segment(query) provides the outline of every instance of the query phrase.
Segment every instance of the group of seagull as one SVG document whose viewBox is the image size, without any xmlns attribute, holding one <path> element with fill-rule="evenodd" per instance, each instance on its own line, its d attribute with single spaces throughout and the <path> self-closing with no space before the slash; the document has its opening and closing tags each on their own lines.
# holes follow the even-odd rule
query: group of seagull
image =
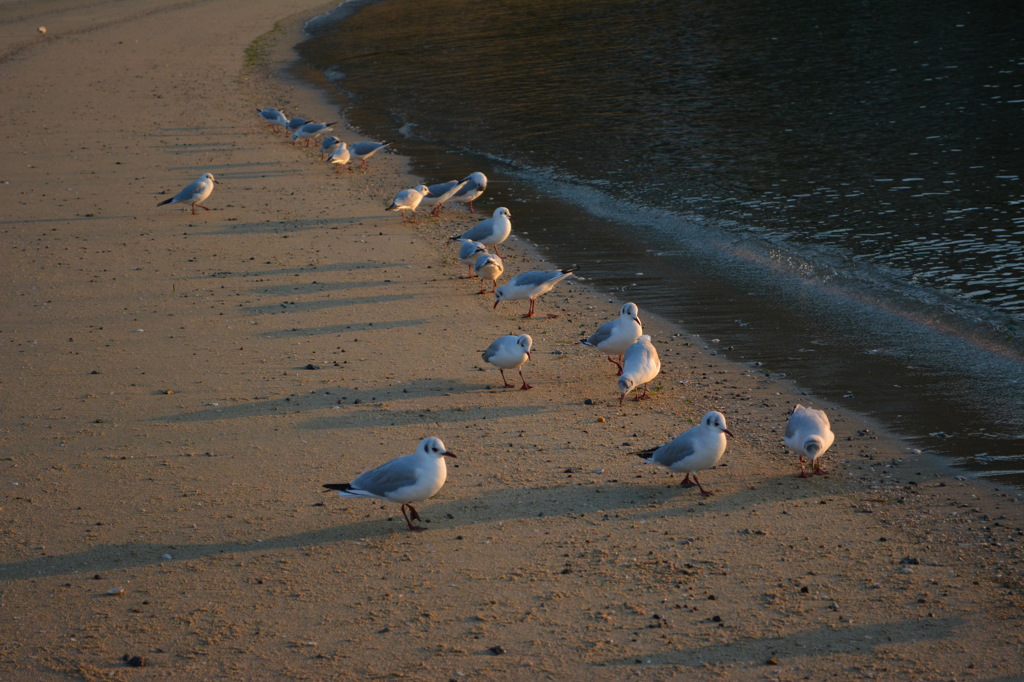
<svg viewBox="0 0 1024 682">
<path fill-rule="evenodd" d="M 323 485 L 341 496 L 372 498 L 399 504 L 409 530 L 425 530 L 413 522 L 422 520 L 412 503 L 429 499 L 441 489 L 448 475 L 444 457 L 455 457 L 438 437 L 422 439 L 414 453 L 398 457 L 358 476 L 349 483 Z M 451 239 L 460 242 L 459 260 L 469 267 L 469 275 L 491 283 L 495 309 L 502 300 L 529 299 L 529 309 L 524 318 L 534 317 L 536 299 L 573 274 L 574 268 L 519 273 L 500 288 L 497 283 L 505 268 L 497 249 L 511 234 L 511 211 L 501 206 L 489 217 Z M 643 333 L 638 307 L 632 302 L 622 305 L 618 317 L 602 324 L 581 344 L 598 349 L 616 368 L 620 404 L 635 389 L 634 401 L 648 398 L 648 384 L 660 374 L 661 362 L 650 335 Z M 713 494 L 698 481 L 696 473 L 715 467 L 723 457 L 730 433 L 724 414 L 713 410 L 703 416 L 700 423 L 659 447 L 633 453 L 648 462 L 666 467 L 670 472 L 685 474 L 681 486 L 697 486 L 704 496 Z M 784 437 L 785 445 L 799 456 L 800 476 L 806 477 L 805 458 L 809 459 L 812 474 L 825 474 L 820 458 L 835 441 L 826 412 L 797 404 L 789 415 Z M 418 206 L 433 205 L 432 215 L 437 215 L 446 201 L 465 202 L 473 213 L 473 203 L 487 188 L 487 177 L 476 171 L 461 180 L 400 190 L 385 210 L 401 211 L 404 222 L 410 212 L 414 223 Z M 522 390 L 530 389 L 521 368 L 531 357 L 533 338 L 527 334 L 500 336 L 482 353 L 483 360 L 499 369 L 505 388 L 516 387 L 505 378 L 505 370 L 518 370 Z M 311 122 L 298 117 L 290 119 L 276 108 L 256 109 L 262 120 L 291 134 L 292 145 L 303 139 L 306 145 L 331 129 L 332 123 Z M 365 169 L 367 159 L 389 143 L 357 142 L 350 145 L 329 135 L 321 142 L 321 158 L 340 169 L 356 157 Z M 216 181 L 211 173 L 205 173 L 172 197 L 157 204 L 190 203 L 192 214 L 211 194 Z M 482 283 L 480 294 L 488 293 Z"/>
</svg>

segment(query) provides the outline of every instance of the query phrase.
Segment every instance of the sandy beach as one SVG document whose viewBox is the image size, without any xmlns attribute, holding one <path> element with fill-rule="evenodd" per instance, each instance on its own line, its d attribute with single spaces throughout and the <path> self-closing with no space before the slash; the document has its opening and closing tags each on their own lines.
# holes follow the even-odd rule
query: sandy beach
<svg viewBox="0 0 1024 682">
<path fill-rule="evenodd" d="M 334 6 L 299 0 L 0 1 L 0 73 L 4 82 L 0 244 L 3 250 L 0 470 L 0 678 L 7 680 L 411 679 L 418 680 L 827 679 L 1010 680 L 1024 678 L 1021 492 L 964 477 L 859 416 L 753 367 L 728 363 L 682 329 L 639 311 L 664 363 L 650 400 L 619 405 L 613 365 L 579 342 L 625 303 L 588 289 L 583 271 L 537 301 L 538 316 L 524 320 L 525 300 L 494 305 L 465 274 L 450 240 L 499 206 L 484 194 L 474 216 L 460 205 L 411 225 L 383 209 L 398 190 L 438 178 L 410 178 L 400 152 L 376 155 L 365 171 L 339 173 L 260 122 L 255 108 L 273 106 L 314 121 L 341 117 L 330 99 L 283 77 L 303 21 Z M 339 497 L 321 490 L 413 449 L 426 436 L 438 436 L 456 455 L 442 491 L 418 506 L 429 531 L 409 533 L 397 505 Z M 710 409 L 725 413 L 732 437 L 721 465 L 699 476 L 710 498 L 630 453 L 659 445 L 694 425 Z M 797 402 L 828 410 L 837 441 L 825 457 L 826 475 L 804 479 L 782 440 L 787 415 Z M 534 338 L 533 356 L 523 369 L 533 391 L 508 390 L 479 354 L 495 337 L 524 332 Z M 156 205 L 207 171 L 220 181 L 203 210 Z M 572 265 L 544 262 L 514 234 L 501 248 L 507 274 Z M 339 123 L 336 134 L 349 141 L 363 138 Z"/>
</svg>

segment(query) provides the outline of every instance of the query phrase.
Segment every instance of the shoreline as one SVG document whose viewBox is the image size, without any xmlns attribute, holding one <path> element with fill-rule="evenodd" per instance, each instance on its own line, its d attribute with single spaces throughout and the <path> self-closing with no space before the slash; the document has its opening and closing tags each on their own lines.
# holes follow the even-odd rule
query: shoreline
<svg viewBox="0 0 1024 682">
<path fill-rule="evenodd" d="M 411 227 L 381 208 L 410 179 L 398 154 L 375 155 L 367 172 L 339 175 L 259 125 L 253 103 L 329 120 L 336 115 L 324 93 L 275 79 L 310 3 L 226 2 L 207 7 L 151 1 L 134 17 L 112 26 L 112 8 L 91 8 L 96 26 L 68 37 L 0 63 L 14 91 L 36 95 L 8 105 L 9 160 L 33 153 L 32 164 L 10 164 L 3 246 L 14 254 L 2 326 L 11 362 L 4 380 L 3 534 L 0 597 L 6 612 L 0 670 L 6 679 L 325 679 L 335 675 L 511 679 L 598 677 L 788 679 L 831 676 L 1007 678 L 1021 674 L 1021 507 L 1018 494 L 980 481 L 961 481 L 942 463 L 910 455 L 904 443 L 858 415 L 829 406 L 837 441 L 825 459 L 831 475 L 804 482 L 780 441 L 786 410 L 802 397 L 793 386 L 714 356 L 680 329 L 641 311 L 646 333 L 654 334 L 665 366 L 653 400 L 619 409 L 609 362 L 577 342 L 622 305 L 571 279 L 537 301 L 541 319 L 520 320 L 525 301 L 492 306 L 463 275 L 448 240 L 474 220 L 460 207 Z M 396 506 L 324 496 L 318 488 L 411 450 L 426 435 L 439 436 L 459 457 L 439 495 L 418 507 L 432 530 L 408 534 Z M 628 454 L 674 437 L 710 408 L 723 410 L 734 433 L 722 465 L 700 477 L 717 494 L 704 500 Z M 120 108 L 103 130 L 78 120 L 66 124 L 79 147 L 65 155 L 14 135 L 25 121 L 107 98 L 89 90 L 106 69 Z M 534 335 L 536 356 L 524 368 L 534 391 L 505 391 L 478 357 L 491 338 L 511 332 Z M 203 167 L 221 180 L 200 216 L 156 207 L 162 189 L 175 191 Z M 202 41 L 220 70 L 198 87 L 182 75 L 189 57 L 160 50 L 185 38 Z M 505 280 L 540 263 L 535 248 L 517 237 L 508 242 Z M 267 39 L 270 73 L 247 70 L 244 50 L 277 20 L 281 27 Z M 218 29 L 243 8 L 250 13 L 226 41 Z M 46 76 L 55 63 L 68 65 L 66 88 Z M 119 44 L 131 33 L 154 37 L 138 47 Z M 130 670 L 121 655 L 145 657 L 145 669 Z"/>
</svg>

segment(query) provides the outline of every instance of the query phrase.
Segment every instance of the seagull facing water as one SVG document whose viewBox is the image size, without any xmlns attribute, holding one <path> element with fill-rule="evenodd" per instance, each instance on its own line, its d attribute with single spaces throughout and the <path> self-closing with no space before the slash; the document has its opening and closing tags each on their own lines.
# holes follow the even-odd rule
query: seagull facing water
<svg viewBox="0 0 1024 682">
<path fill-rule="evenodd" d="M 479 242 L 487 246 L 493 246 L 495 254 L 499 253 L 497 247 L 507 239 L 511 232 L 511 213 L 506 207 L 499 207 L 493 212 L 492 217 L 481 221 L 460 235 L 451 239 L 460 241 L 468 239 Z"/>
<path fill-rule="evenodd" d="M 185 187 L 173 197 L 158 203 L 158 206 L 177 203 L 187 202 L 191 204 L 192 213 L 194 216 L 196 205 L 206 210 L 211 210 L 207 207 L 200 204 L 212 194 L 214 184 L 219 184 L 211 173 L 204 173 L 203 175 Z"/>
<path fill-rule="evenodd" d="M 488 293 L 483 282 L 491 280 L 493 285 L 491 293 L 495 293 L 497 280 L 504 271 L 503 263 L 500 257 L 496 255 L 483 253 L 479 256 L 472 270 L 481 278 L 481 290 L 477 293 L 482 294 Z"/>
<path fill-rule="evenodd" d="M 669 442 L 657 448 L 634 453 L 648 462 L 667 467 L 672 473 L 687 473 L 681 485 L 688 488 L 697 485 L 704 496 L 713 494 L 704 489 L 697 478 L 696 473 L 713 467 L 721 460 L 727 444 L 726 437 L 734 435 L 727 429 L 725 416 L 715 410 L 704 415 L 700 423 Z M 692 474 L 693 482 L 689 481 Z"/>
<path fill-rule="evenodd" d="M 624 355 L 623 371 L 618 381 L 618 386 L 620 393 L 620 406 L 628 393 L 643 384 L 643 394 L 634 396 L 636 401 L 648 398 L 647 389 L 648 385 L 660 372 L 661 365 L 659 356 L 651 340 L 651 335 L 641 335 L 626 351 Z"/>
<path fill-rule="evenodd" d="M 810 458 L 813 474 L 825 474 L 819 459 L 829 448 L 833 444 L 835 436 L 830 427 L 829 419 L 824 411 L 806 407 L 796 404 L 788 420 L 784 438 L 784 442 L 789 449 L 797 453 L 799 457 L 801 477 L 809 477 L 804 468 L 804 456 Z"/>
<path fill-rule="evenodd" d="M 526 334 L 517 336 L 511 335 L 500 337 L 491 343 L 489 347 L 483 352 L 482 357 L 485 361 L 499 368 L 505 388 L 514 388 L 516 384 L 507 382 L 504 373 L 504 369 L 512 369 L 519 368 L 519 373 L 522 383 L 519 390 L 528 390 L 532 388 L 526 381 L 521 370 L 522 365 L 531 358 L 532 338 Z"/>
<path fill-rule="evenodd" d="M 360 159 L 360 169 L 364 169 L 367 167 L 366 160 L 381 150 L 389 146 L 390 142 L 381 143 L 370 141 L 358 141 L 349 146 L 349 149 L 353 158 Z"/>
<path fill-rule="evenodd" d="M 570 276 L 576 268 L 570 268 L 561 270 L 549 271 L 529 271 L 515 276 L 505 285 L 496 288 L 494 308 L 503 300 L 529 299 L 530 303 L 529 310 L 523 317 L 528 319 L 534 315 L 535 304 L 536 298 L 548 292 L 558 283 Z M 549 314 L 549 319 L 558 316 Z"/>
<path fill-rule="evenodd" d="M 325 484 L 324 488 L 337 491 L 341 497 L 369 497 L 402 504 L 401 509 L 410 531 L 420 531 L 426 528 L 413 525 L 412 520 L 423 520 L 410 503 L 426 500 L 438 492 L 446 481 L 447 471 L 443 457 L 456 457 L 453 453 L 447 451 L 442 441 L 435 437 L 429 437 L 420 442 L 415 453 L 398 457 L 374 469 L 364 472 L 349 483 Z"/>
<path fill-rule="evenodd" d="M 327 123 L 319 123 L 311 122 L 305 124 L 296 130 L 292 136 L 292 142 L 293 146 L 299 139 L 305 139 L 307 147 L 310 140 L 314 138 L 321 133 L 331 130 L 331 127 L 337 122 Z"/>
<path fill-rule="evenodd" d="M 596 348 L 608 356 L 608 361 L 617 366 L 617 375 L 621 376 L 623 372 L 622 359 L 625 352 L 639 337 L 643 333 L 641 323 L 638 317 L 638 307 L 633 303 L 626 303 L 622 307 L 618 318 L 604 323 L 589 337 L 582 341 L 583 345 Z M 613 359 L 618 354 L 618 360 Z"/>
<path fill-rule="evenodd" d="M 426 186 L 422 184 L 414 188 L 406 189 L 398 192 L 392 202 L 385 210 L 394 211 L 400 211 L 403 217 L 403 222 L 417 222 L 416 217 L 416 209 L 424 197 L 429 194 L 429 190 Z M 406 216 L 406 211 L 411 211 L 413 216 L 413 220 L 409 221 Z"/>
</svg>

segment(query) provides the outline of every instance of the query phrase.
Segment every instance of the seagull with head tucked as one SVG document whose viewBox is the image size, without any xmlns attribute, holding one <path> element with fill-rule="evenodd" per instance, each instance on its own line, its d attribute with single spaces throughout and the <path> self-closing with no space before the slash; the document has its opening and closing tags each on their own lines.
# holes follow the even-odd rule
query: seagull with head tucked
<svg viewBox="0 0 1024 682">
<path fill-rule="evenodd" d="M 822 467 L 819 459 L 829 448 L 833 444 L 835 437 L 831 429 L 829 419 L 824 411 L 807 407 L 797 404 L 789 417 L 783 441 L 789 449 L 797 453 L 799 457 L 801 477 L 809 477 L 804 468 L 804 457 L 810 458 L 812 473 L 821 475 L 827 472 Z"/>
<path fill-rule="evenodd" d="M 620 406 L 628 393 L 642 385 L 644 394 L 637 393 L 634 400 L 639 401 L 648 397 L 647 390 L 648 385 L 660 372 L 661 365 L 659 356 L 652 342 L 650 335 L 642 334 L 626 351 L 624 355 L 623 371 L 618 380 L 618 386 L 620 393 Z"/>
</svg>

